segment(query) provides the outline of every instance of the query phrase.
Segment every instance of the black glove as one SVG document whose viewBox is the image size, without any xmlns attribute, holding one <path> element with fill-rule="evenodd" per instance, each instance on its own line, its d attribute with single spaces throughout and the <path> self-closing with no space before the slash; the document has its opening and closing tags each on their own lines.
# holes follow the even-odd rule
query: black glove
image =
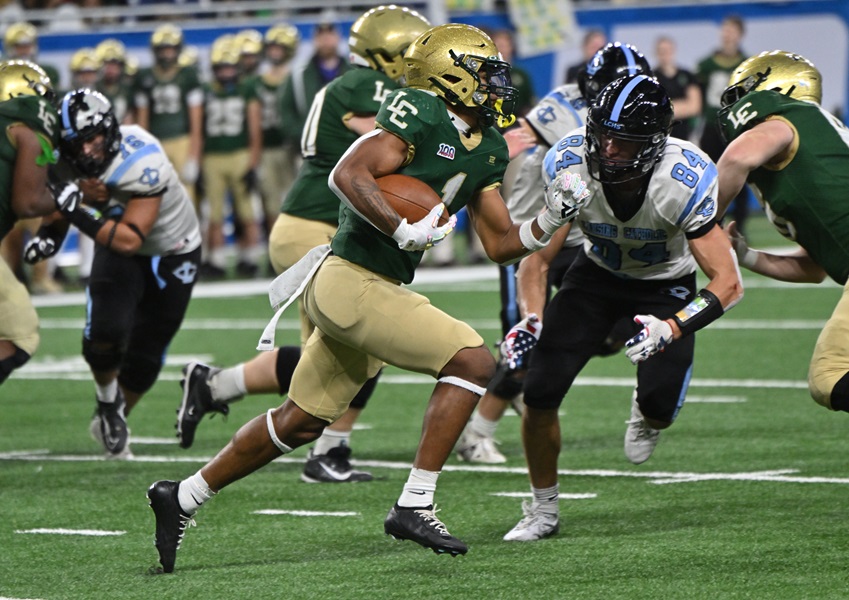
<svg viewBox="0 0 849 600">
<path fill-rule="evenodd" d="M 250 169 L 243 174 L 242 180 L 246 187 L 250 191 L 256 191 L 258 184 L 258 178 L 257 173 L 255 169 Z"/>
<path fill-rule="evenodd" d="M 59 225 L 57 223 L 41 227 L 25 246 L 23 257 L 26 263 L 32 265 L 51 257 L 57 253 L 61 247 L 68 229 Z"/>
</svg>

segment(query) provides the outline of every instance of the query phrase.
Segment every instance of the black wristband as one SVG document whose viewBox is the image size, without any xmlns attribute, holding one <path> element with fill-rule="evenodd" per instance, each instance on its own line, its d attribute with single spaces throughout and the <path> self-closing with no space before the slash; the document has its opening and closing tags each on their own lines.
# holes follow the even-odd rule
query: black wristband
<svg viewBox="0 0 849 600">
<path fill-rule="evenodd" d="M 118 223 L 114 222 L 112 227 L 109 232 L 106 244 L 105 245 L 106 248 L 111 248 L 118 225 Z"/>
<path fill-rule="evenodd" d="M 104 222 L 102 218 L 95 215 L 85 208 L 80 207 L 76 210 L 66 215 L 67 220 L 76 227 L 83 233 L 93 239 L 95 239 L 98 232 L 101 228 Z"/>
<path fill-rule="evenodd" d="M 724 314 L 724 310 L 718 297 L 707 289 L 702 289 L 696 295 L 693 300 L 676 313 L 672 318 L 678 325 L 683 336 L 689 335 L 713 322 Z"/>
</svg>

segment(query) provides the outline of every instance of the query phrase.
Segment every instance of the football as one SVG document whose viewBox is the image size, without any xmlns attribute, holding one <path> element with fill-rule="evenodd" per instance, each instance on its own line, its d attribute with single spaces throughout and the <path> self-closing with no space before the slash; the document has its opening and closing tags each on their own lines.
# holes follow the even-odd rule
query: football
<svg viewBox="0 0 849 600">
<path fill-rule="evenodd" d="M 431 209 L 441 202 L 441 198 L 433 190 L 429 185 L 411 176 L 400 174 L 391 174 L 376 179 L 379 188 L 393 209 L 410 224 L 417 222 L 427 216 Z M 441 226 L 448 222 L 449 212 L 446 208 L 438 223 Z"/>
</svg>

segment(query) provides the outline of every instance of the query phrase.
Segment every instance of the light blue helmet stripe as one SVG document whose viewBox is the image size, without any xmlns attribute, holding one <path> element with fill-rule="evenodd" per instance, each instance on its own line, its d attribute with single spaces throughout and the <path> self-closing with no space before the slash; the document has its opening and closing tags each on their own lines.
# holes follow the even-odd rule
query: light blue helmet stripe
<svg viewBox="0 0 849 600">
<path fill-rule="evenodd" d="M 634 54 L 631 49 L 626 46 L 622 46 L 621 48 L 624 54 L 625 58 L 627 62 L 628 74 L 631 75 L 637 75 L 637 67 L 636 60 Z"/>
<path fill-rule="evenodd" d="M 61 113 L 63 128 L 63 135 L 68 139 L 72 139 L 77 136 L 74 130 L 70 121 L 70 116 L 68 104 L 71 94 L 66 94 L 62 100 Z"/>
<path fill-rule="evenodd" d="M 630 81 L 621 92 L 614 105 L 610 119 L 613 122 L 618 122 L 622 110 L 632 90 L 641 82 L 649 78 L 644 75 L 639 75 Z"/>
</svg>

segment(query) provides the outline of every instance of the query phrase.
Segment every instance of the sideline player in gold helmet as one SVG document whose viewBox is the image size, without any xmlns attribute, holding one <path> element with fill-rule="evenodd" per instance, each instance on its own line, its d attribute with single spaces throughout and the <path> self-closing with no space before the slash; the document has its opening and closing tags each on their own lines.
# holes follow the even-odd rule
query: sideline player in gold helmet
<svg viewBox="0 0 849 600">
<path fill-rule="evenodd" d="M 351 63 L 371 68 L 384 73 L 392 79 L 398 81 L 404 74 L 404 53 L 413 41 L 430 27 L 430 23 L 416 11 L 403 7 L 389 5 L 371 9 L 357 19 L 351 27 L 348 43 Z"/>
<path fill-rule="evenodd" d="M 54 66 L 37 63 L 38 43 L 37 28 L 28 22 L 19 22 L 11 25 L 6 30 L 3 37 L 3 55 L 6 60 L 27 60 L 38 64 L 47 74 L 53 86 L 58 89 L 60 82 L 58 70 Z"/>
<path fill-rule="evenodd" d="M 784 281 L 818 283 L 829 277 L 844 287 L 842 295 L 819 336 L 810 363 L 808 378 L 809 393 L 817 403 L 833 411 L 849 412 L 849 223 L 849 172 L 845 167 L 849 159 L 849 133 L 843 123 L 822 108 L 822 75 L 810 60 L 796 53 L 774 50 L 761 53 L 743 62 L 732 74 L 722 97 L 719 124 L 729 144 L 717 164 L 719 179 L 718 215 L 722 215 L 735 195 L 746 182 L 752 185 L 770 220 L 781 234 L 797 242 L 801 248 L 788 256 L 750 249 L 734 222 L 728 223 L 727 230 L 741 265 L 754 272 Z"/>
<path fill-rule="evenodd" d="M 246 78 L 256 75 L 261 63 L 264 45 L 263 35 L 257 30 L 253 29 L 247 29 L 238 32 L 235 36 L 236 46 L 238 50 L 240 58 L 240 63 L 241 77 Z"/>
<path fill-rule="evenodd" d="M 85 47 L 76 51 L 72 56 L 69 64 L 69 68 L 71 76 L 71 85 L 72 89 L 87 88 L 95 89 L 98 81 L 102 63 L 98 57 L 95 48 L 91 47 Z"/>
<path fill-rule="evenodd" d="M 54 150 L 58 142 L 59 118 L 51 102 L 53 91 L 49 79 L 42 69 L 33 63 L 17 60 L 0 63 L 0 127 L 5 133 L 0 139 L 0 240 L 6 237 L 18 219 L 32 219 L 50 214 L 60 207 L 60 201 L 67 198 L 59 195 L 56 202 L 48 187 L 47 169 L 49 164 L 55 163 Z M 4 260 L 0 259 L 0 337 L 0 384 L 17 368 L 24 364 L 35 352 L 39 344 L 38 319 L 26 288 L 20 283 Z M 26 248 L 27 255 L 51 256 L 57 252 L 64 236 L 64 231 L 40 231 L 42 242 Z M 23 246 L 20 242 L 17 247 L 18 253 Z"/>
<path fill-rule="evenodd" d="M 97 84 L 96 89 L 105 95 L 112 105 L 113 110 L 119 123 L 126 124 L 132 121 L 132 95 L 131 86 L 128 82 L 129 77 L 126 69 L 128 57 L 124 44 L 116 39 L 110 38 L 100 42 L 95 49 L 96 56 L 101 62 L 101 69 L 100 78 Z"/>
</svg>

